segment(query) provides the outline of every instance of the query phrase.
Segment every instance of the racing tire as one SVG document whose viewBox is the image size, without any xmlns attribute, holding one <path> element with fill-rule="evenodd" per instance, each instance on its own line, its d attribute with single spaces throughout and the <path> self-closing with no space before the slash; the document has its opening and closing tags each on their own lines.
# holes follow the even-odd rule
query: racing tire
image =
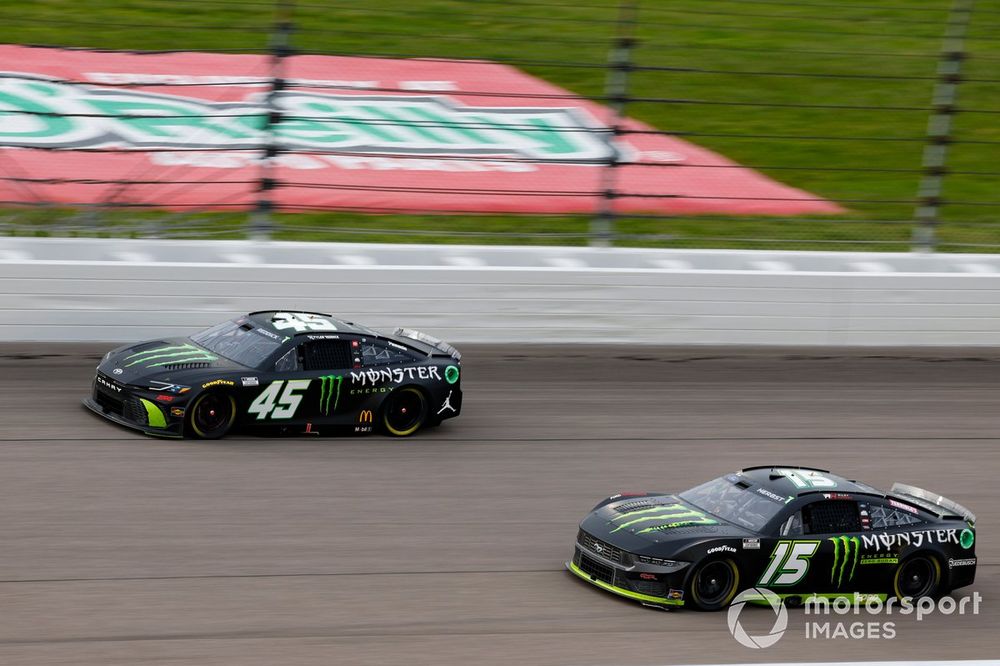
<svg viewBox="0 0 1000 666">
<path fill-rule="evenodd" d="M 232 427 L 236 418 L 236 403 L 234 398 L 231 394 L 215 391 L 210 391 L 199 394 L 188 408 L 186 416 L 188 431 L 200 439 L 219 439 L 226 435 Z"/>
<path fill-rule="evenodd" d="M 427 420 L 429 412 L 429 403 L 424 393 L 416 387 L 405 387 L 394 391 L 387 397 L 382 406 L 380 419 L 382 428 L 387 434 L 398 437 L 410 436 L 419 430 Z"/>
<path fill-rule="evenodd" d="M 893 590 L 899 600 L 908 597 L 918 599 L 925 597 L 936 598 L 940 592 L 942 577 L 940 564 L 935 557 L 923 554 L 917 554 L 906 559 L 897 566 L 893 579 Z"/>
<path fill-rule="evenodd" d="M 690 605 L 695 609 L 701 611 L 717 611 L 727 607 L 738 592 L 740 579 L 739 568 L 732 559 L 712 559 L 697 564 L 689 577 L 687 587 L 687 597 Z"/>
</svg>

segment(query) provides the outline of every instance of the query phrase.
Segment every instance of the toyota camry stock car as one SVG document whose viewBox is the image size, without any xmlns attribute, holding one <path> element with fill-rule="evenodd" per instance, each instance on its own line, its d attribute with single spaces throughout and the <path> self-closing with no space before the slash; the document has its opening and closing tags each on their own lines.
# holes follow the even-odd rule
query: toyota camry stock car
<svg viewBox="0 0 1000 666">
<path fill-rule="evenodd" d="M 607 591 L 659 608 L 687 606 L 702 610 L 718 610 L 728 606 L 738 592 L 749 588 L 768 589 L 792 605 L 816 598 L 880 599 L 933 597 L 974 582 L 976 568 L 974 515 L 962 506 L 943 497 L 912 486 L 895 484 L 889 494 L 816 468 L 752 467 L 708 482 L 676 495 L 649 493 L 615 495 L 602 501 L 580 524 L 574 555 L 567 567 L 574 575 Z"/>
<path fill-rule="evenodd" d="M 460 353 L 448 344 L 418 331 L 397 328 L 391 336 L 321 313 L 264 311 L 251 313 L 184 338 L 166 338 L 125 346 L 107 353 L 98 366 L 91 397 L 83 402 L 88 408 L 114 422 L 151 435 L 216 439 L 237 427 L 304 433 L 344 432 L 365 433 L 380 430 L 390 435 L 405 436 L 459 414 L 462 403 Z"/>
</svg>

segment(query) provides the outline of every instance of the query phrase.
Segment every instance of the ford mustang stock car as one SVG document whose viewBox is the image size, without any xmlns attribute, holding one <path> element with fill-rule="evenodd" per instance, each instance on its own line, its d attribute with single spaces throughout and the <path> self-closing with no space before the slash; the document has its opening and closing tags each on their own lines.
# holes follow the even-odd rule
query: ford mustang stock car
<svg viewBox="0 0 1000 666">
<path fill-rule="evenodd" d="M 228 321 L 185 338 L 167 338 L 128 345 L 108 352 L 98 366 L 91 396 L 84 401 L 86 407 L 114 422 L 155 436 L 217 439 L 236 428 L 319 434 L 329 432 L 369 433 L 378 430 L 394 436 L 406 436 L 461 413 L 461 354 L 450 345 L 418 331 L 397 328 L 390 336 L 325 314 L 294 311 L 260 311 Z"/>
<path fill-rule="evenodd" d="M 605 590 L 657 608 L 686 606 L 708 611 L 726 608 L 740 590 L 754 588 L 771 590 L 791 606 L 818 598 L 878 599 L 935 597 L 975 582 L 975 516 L 959 504 L 919 488 L 896 483 L 888 493 L 811 467 L 751 467 L 713 480 L 676 495 L 648 493 L 614 495 L 599 503 L 580 525 L 573 559 L 565 564 L 574 575 Z"/>
</svg>

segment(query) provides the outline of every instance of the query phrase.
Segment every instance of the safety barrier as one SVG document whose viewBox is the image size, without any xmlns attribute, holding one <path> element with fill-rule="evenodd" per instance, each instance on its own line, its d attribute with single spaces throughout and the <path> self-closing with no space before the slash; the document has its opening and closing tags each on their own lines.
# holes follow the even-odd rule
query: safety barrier
<svg viewBox="0 0 1000 666">
<path fill-rule="evenodd" d="M 1000 256 L 686 250 L 273 243 L 210 241 L 3 238 L 0 244 L 0 341 L 124 341 L 189 332 L 245 311 L 280 308 L 327 312 L 381 329 L 404 325 L 456 342 L 645 344 L 836 345 L 994 345 L 1000 343 Z"/>
</svg>

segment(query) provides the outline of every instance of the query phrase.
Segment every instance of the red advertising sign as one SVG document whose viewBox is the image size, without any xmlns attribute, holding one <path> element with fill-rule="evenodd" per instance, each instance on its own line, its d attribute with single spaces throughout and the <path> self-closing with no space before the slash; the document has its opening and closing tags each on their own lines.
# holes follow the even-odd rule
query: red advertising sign
<svg viewBox="0 0 1000 666">
<path fill-rule="evenodd" d="M 612 138 L 610 110 L 510 67 L 492 63 L 350 57 L 298 56 L 286 59 L 286 86 L 269 100 L 281 113 L 268 119 L 269 63 L 265 56 L 197 53 L 145 54 L 48 49 L 0 45 L 0 200 L 5 203 L 110 204 L 146 205 L 180 210 L 249 208 L 255 203 L 265 145 L 281 148 L 269 163 L 277 186 L 268 195 L 284 210 L 335 209 L 369 211 L 540 213 L 592 213 L 606 184 L 601 177 L 613 149 L 619 157 L 613 185 L 616 211 L 676 214 L 805 214 L 838 212 L 836 205 L 774 181 L 703 148 L 660 133 L 634 120 L 623 121 L 624 132 Z"/>
</svg>

